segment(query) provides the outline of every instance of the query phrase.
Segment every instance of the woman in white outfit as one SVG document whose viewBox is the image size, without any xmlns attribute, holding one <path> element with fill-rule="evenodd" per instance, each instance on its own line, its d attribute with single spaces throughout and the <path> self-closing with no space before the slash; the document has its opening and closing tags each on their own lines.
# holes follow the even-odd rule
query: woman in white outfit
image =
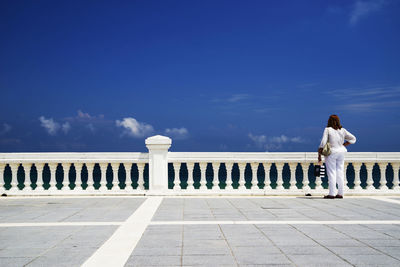
<svg viewBox="0 0 400 267">
<path fill-rule="evenodd" d="M 349 132 L 341 126 L 339 118 L 337 115 L 331 115 L 328 120 L 328 124 L 324 131 L 322 139 L 319 147 L 318 154 L 318 159 L 321 163 L 321 155 L 323 148 L 328 141 L 331 147 L 331 153 L 329 156 L 325 156 L 325 161 L 329 183 L 329 195 L 323 197 L 330 199 L 339 198 L 343 198 L 344 176 L 344 156 L 347 151 L 346 146 L 356 143 L 356 137 Z M 336 183 L 338 186 L 338 190 L 336 195 Z"/>
</svg>

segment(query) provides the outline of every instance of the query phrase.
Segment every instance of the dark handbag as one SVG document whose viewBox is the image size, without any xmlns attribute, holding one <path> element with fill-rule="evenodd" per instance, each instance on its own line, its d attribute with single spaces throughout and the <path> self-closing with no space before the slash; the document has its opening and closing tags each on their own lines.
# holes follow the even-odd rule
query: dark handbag
<svg viewBox="0 0 400 267">
<path fill-rule="evenodd" d="M 324 177 L 325 175 L 325 167 L 322 163 L 321 165 L 315 165 L 314 168 L 314 176 L 317 177 Z"/>
</svg>

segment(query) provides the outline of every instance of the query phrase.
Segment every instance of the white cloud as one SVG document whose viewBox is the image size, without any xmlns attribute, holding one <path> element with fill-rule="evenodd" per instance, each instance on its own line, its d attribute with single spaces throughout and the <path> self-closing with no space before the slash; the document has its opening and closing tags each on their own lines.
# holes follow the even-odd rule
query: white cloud
<svg viewBox="0 0 400 267">
<path fill-rule="evenodd" d="M 336 109 L 351 112 L 374 112 L 381 111 L 398 108 L 400 104 L 399 97 L 400 99 L 400 86 L 398 85 L 396 86 L 378 86 L 366 88 L 354 88 L 331 90 L 325 94 L 329 96 L 335 98 L 341 103 L 335 107 Z"/>
<path fill-rule="evenodd" d="M 302 143 L 305 141 L 300 137 L 288 137 L 284 135 L 269 137 L 265 135 L 254 135 L 250 133 L 249 132 L 248 136 L 254 143 L 256 147 L 260 149 L 271 150 L 277 150 L 281 148 L 282 148 L 282 144 L 289 143 Z"/>
<path fill-rule="evenodd" d="M 129 117 L 126 118 L 121 119 L 123 120 L 117 120 L 116 122 L 116 126 L 125 128 L 124 129 L 124 134 L 128 135 L 129 136 L 138 138 L 147 136 L 153 133 L 154 131 L 154 127 L 146 123 L 138 122 L 135 118 Z"/>
<path fill-rule="evenodd" d="M 250 133 L 249 132 L 248 136 L 255 144 L 258 148 L 263 148 L 265 145 L 267 141 L 267 137 L 264 135 L 254 135 Z"/>
<path fill-rule="evenodd" d="M 0 130 L 0 135 L 2 135 L 10 131 L 12 128 L 9 124 L 5 123 L 3 123 L 3 129 Z"/>
<path fill-rule="evenodd" d="M 71 128 L 71 126 L 69 122 L 64 122 L 66 123 L 62 124 L 61 128 L 64 133 L 67 134 Z"/>
<path fill-rule="evenodd" d="M 39 119 L 41 123 L 41 126 L 47 131 L 49 135 L 56 135 L 58 130 L 60 129 L 60 124 L 55 121 L 51 118 L 47 119 L 43 116 L 42 115 Z"/>
<path fill-rule="evenodd" d="M 91 114 L 90 116 L 89 113 L 85 113 L 80 110 L 78 110 L 77 113 L 78 113 L 78 117 L 80 118 L 84 118 L 88 119 L 92 118 Z"/>
<path fill-rule="evenodd" d="M 165 134 L 170 137 L 174 139 L 184 139 L 188 137 L 189 133 L 187 129 L 183 127 L 181 128 L 168 128 L 165 130 Z"/>
<path fill-rule="evenodd" d="M 358 23 L 360 19 L 369 15 L 372 13 L 377 11 L 384 5 L 385 1 L 383 0 L 376 0 L 364 1 L 358 0 L 354 5 L 354 7 L 350 15 L 350 24 L 354 26 Z"/>
<path fill-rule="evenodd" d="M 49 135 L 53 135 L 53 136 L 57 134 L 60 129 L 64 134 L 66 134 L 70 131 L 71 127 L 70 123 L 68 122 L 66 122 L 62 124 L 59 123 L 52 118 L 47 119 L 43 116 L 42 116 L 38 118 L 40 119 L 41 125 L 46 130 Z"/>
<path fill-rule="evenodd" d="M 250 98 L 250 95 L 248 94 L 235 94 L 231 96 L 226 100 L 229 102 L 233 103 L 237 102 Z"/>
</svg>

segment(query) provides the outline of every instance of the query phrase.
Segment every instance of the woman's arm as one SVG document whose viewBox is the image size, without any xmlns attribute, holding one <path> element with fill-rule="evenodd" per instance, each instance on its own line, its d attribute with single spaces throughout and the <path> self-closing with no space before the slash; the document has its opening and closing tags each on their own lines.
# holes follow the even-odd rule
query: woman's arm
<svg viewBox="0 0 400 267">
<path fill-rule="evenodd" d="M 345 135 L 344 138 L 347 142 L 345 142 L 344 146 L 348 146 L 350 144 L 354 144 L 356 141 L 356 137 L 345 129 L 344 130 Z M 347 145 L 345 144 L 348 143 Z"/>
<path fill-rule="evenodd" d="M 328 128 L 325 128 L 323 134 L 319 147 L 319 148 L 323 148 L 327 142 L 328 140 Z"/>
<path fill-rule="evenodd" d="M 327 142 L 328 140 L 328 128 L 325 128 L 323 134 L 320 145 L 318 151 L 318 161 L 321 162 L 322 160 L 321 156 L 323 148 Z"/>
<path fill-rule="evenodd" d="M 321 158 L 323 148 L 319 148 L 318 151 L 318 161 L 321 162 L 322 162 L 322 156 Z"/>
</svg>

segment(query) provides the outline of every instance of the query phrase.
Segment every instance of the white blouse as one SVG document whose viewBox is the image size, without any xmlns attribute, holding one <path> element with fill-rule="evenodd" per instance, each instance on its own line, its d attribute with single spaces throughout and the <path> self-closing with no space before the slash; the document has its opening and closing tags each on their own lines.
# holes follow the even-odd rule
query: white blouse
<svg viewBox="0 0 400 267">
<path fill-rule="evenodd" d="M 324 131 L 323 135 L 319 148 L 323 148 L 328 141 L 329 141 L 331 148 L 332 153 L 344 152 L 348 152 L 345 146 L 343 145 L 346 141 L 350 143 L 350 144 L 354 144 L 356 141 L 356 137 L 349 132 L 344 128 L 343 128 L 336 130 L 335 129 L 331 127 L 327 127 Z"/>
</svg>

